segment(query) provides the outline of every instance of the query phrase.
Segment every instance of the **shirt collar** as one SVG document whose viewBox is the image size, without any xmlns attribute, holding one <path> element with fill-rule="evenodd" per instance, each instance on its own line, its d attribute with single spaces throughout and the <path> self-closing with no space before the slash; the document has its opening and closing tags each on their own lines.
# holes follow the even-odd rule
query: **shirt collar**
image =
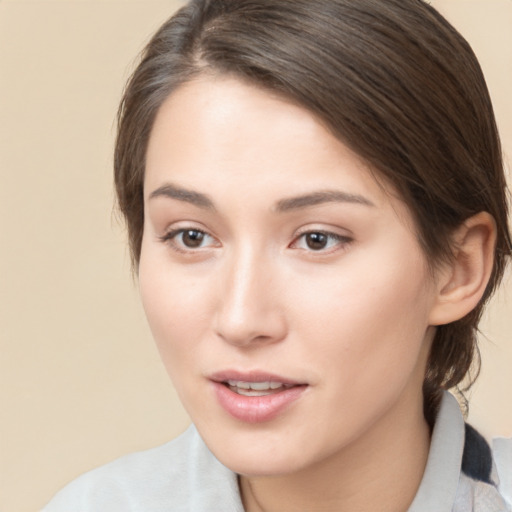
<svg viewBox="0 0 512 512">
<path fill-rule="evenodd" d="M 451 512 L 455 499 L 460 476 L 461 467 L 464 444 L 464 422 L 460 408 L 455 398 L 449 392 L 444 392 L 438 415 L 433 430 L 429 454 L 423 478 L 414 500 L 407 512 Z"/>
</svg>

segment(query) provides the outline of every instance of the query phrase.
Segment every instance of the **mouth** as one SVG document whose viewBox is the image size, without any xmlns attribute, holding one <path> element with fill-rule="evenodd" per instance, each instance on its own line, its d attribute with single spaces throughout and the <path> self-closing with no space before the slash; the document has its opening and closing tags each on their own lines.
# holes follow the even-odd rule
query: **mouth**
<svg viewBox="0 0 512 512">
<path fill-rule="evenodd" d="M 287 384 L 276 381 L 253 382 L 234 380 L 223 381 L 222 384 L 229 388 L 233 392 L 239 395 L 251 397 L 258 397 L 276 394 L 296 386 L 293 384 Z"/>
<path fill-rule="evenodd" d="M 225 371 L 209 376 L 219 405 L 231 416 L 242 422 L 255 424 L 269 421 L 283 414 L 299 400 L 309 386 L 308 384 L 293 380 L 277 375 L 257 371 L 249 372 Z"/>
<path fill-rule="evenodd" d="M 218 384 L 222 384 L 233 392 L 240 395 L 247 396 L 264 396 L 278 393 L 299 386 L 307 386 L 307 383 L 303 382 L 276 374 L 258 370 L 252 371 L 227 370 L 215 373 L 209 376 L 210 380 Z"/>
</svg>

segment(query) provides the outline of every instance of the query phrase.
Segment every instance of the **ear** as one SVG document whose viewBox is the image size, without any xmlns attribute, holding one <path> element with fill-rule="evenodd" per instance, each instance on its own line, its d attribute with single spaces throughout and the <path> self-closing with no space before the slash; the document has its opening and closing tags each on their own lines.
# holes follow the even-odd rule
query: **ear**
<svg viewBox="0 0 512 512">
<path fill-rule="evenodd" d="M 455 232 L 453 236 L 453 259 L 440 270 L 437 277 L 437 296 L 430 314 L 430 325 L 440 325 L 447 324 L 462 318 L 476 307 L 484 293 L 493 268 L 496 239 L 496 225 L 492 216 L 486 212 L 480 212 L 465 221 Z"/>
</svg>

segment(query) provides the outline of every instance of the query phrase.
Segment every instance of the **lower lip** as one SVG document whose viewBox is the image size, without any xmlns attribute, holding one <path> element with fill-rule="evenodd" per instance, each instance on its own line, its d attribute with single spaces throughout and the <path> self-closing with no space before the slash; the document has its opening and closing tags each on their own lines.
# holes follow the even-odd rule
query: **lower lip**
<svg viewBox="0 0 512 512">
<path fill-rule="evenodd" d="M 270 421 L 276 417 L 300 397 L 305 390 L 307 386 L 305 385 L 291 387 L 279 392 L 263 396 L 248 396 L 240 395 L 232 391 L 224 384 L 217 382 L 213 382 L 214 387 L 217 398 L 220 404 L 230 415 L 239 420 L 248 423 L 258 423 Z"/>
</svg>

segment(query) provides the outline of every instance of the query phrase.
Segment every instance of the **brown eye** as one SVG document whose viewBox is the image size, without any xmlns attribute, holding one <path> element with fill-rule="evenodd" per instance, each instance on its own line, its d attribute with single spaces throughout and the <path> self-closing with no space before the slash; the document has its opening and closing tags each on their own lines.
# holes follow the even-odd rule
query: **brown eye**
<svg viewBox="0 0 512 512">
<path fill-rule="evenodd" d="M 305 237 L 305 242 L 308 248 L 312 250 L 316 251 L 324 249 L 328 245 L 329 238 L 326 234 L 319 232 L 312 232 L 304 235 Z"/>
<path fill-rule="evenodd" d="M 312 252 L 318 252 L 324 254 L 328 254 L 347 247 L 351 243 L 353 239 L 347 236 L 342 235 L 326 231 L 310 231 L 302 234 L 292 243 L 292 247 L 296 249 L 300 249 Z"/>
<path fill-rule="evenodd" d="M 196 248 L 201 247 L 205 238 L 205 233 L 201 231 L 197 230 L 184 230 L 181 236 L 183 245 L 189 248 Z"/>
<path fill-rule="evenodd" d="M 210 248 L 219 246 L 218 242 L 210 235 L 208 233 L 198 229 L 193 229 L 179 229 L 173 230 L 161 237 L 160 238 L 161 241 L 178 251 L 192 251 Z"/>
</svg>

